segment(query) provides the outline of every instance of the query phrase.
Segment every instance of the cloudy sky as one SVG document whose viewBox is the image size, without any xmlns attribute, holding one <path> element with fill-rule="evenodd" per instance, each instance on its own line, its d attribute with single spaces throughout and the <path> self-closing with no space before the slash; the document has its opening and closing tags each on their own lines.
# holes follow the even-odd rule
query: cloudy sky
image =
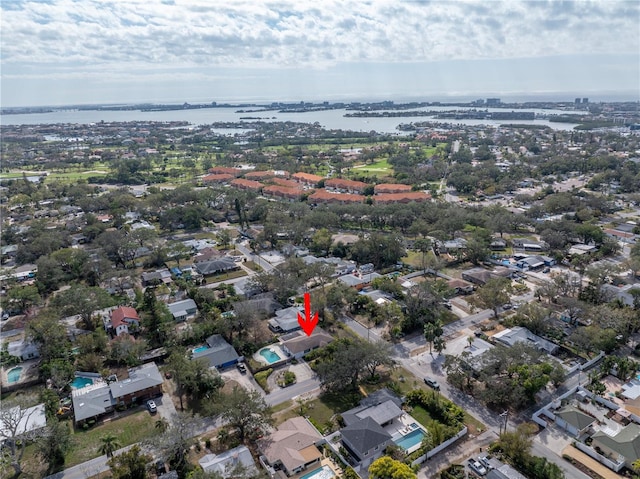
<svg viewBox="0 0 640 479">
<path fill-rule="evenodd" d="M 1 106 L 16 106 L 159 101 L 260 101 L 421 99 L 435 100 L 453 96 L 474 98 L 498 95 L 504 99 L 546 95 L 564 99 L 579 96 L 638 99 L 640 86 L 640 1 L 516 1 L 294 0 L 98 0 L 1 0 L 0 25 Z"/>
</svg>

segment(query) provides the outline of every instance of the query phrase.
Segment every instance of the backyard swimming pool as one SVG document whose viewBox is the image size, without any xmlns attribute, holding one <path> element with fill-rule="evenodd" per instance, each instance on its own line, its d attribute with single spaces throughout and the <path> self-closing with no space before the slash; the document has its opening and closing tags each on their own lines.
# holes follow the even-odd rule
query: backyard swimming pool
<svg viewBox="0 0 640 479">
<path fill-rule="evenodd" d="M 193 349 L 193 353 L 198 353 L 205 350 L 209 349 L 209 347 L 208 345 L 204 345 Z"/>
<path fill-rule="evenodd" d="M 403 436 L 397 440 L 394 440 L 395 444 L 397 445 L 406 451 L 411 449 L 413 447 L 420 444 L 425 436 L 425 434 L 422 429 L 418 428 Z"/>
<path fill-rule="evenodd" d="M 334 473 L 330 467 L 326 465 L 322 467 L 314 470 L 309 473 L 304 475 L 299 479 L 331 479 L 336 477 Z"/>
<path fill-rule="evenodd" d="M 9 384 L 15 383 L 19 381 L 21 373 L 23 369 L 22 367 L 17 367 L 13 368 L 7 372 L 7 379 Z"/>
<path fill-rule="evenodd" d="M 93 384 L 93 379 L 84 377 L 76 377 L 71 384 L 72 389 L 80 389 Z"/>
<path fill-rule="evenodd" d="M 266 360 L 268 364 L 272 364 L 280 360 L 281 360 L 280 356 L 271 349 L 269 347 L 265 347 L 259 351 L 260 356 L 261 356 Z"/>
</svg>

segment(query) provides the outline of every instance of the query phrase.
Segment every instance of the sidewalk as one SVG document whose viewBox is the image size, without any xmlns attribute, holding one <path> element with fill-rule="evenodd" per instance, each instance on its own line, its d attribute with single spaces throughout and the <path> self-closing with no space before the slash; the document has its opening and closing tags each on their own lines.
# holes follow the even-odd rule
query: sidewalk
<svg viewBox="0 0 640 479">
<path fill-rule="evenodd" d="M 467 458 L 473 455 L 479 455 L 481 447 L 484 452 L 489 444 L 498 438 L 497 434 L 491 430 L 488 430 L 483 433 L 473 438 L 469 438 L 463 442 L 459 442 L 448 448 L 427 461 L 423 464 L 418 472 L 418 479 L 429 479 L 437 476 L 440 471 L 452 464 L 456 463 L 463 464 Z"/>
</svg>

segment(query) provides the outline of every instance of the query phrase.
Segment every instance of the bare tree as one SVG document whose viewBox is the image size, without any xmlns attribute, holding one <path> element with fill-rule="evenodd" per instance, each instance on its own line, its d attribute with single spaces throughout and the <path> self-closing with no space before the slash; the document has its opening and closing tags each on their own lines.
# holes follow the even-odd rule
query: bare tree
<svg viewBox="0 0 640 479">
<path fill-rule="evenodd" d="M 0 441 L 3 445 L 1 452 L 2 461 L 10 465 L 14 470 L 14 477 L 19 477 L 22 473 L 22 461 L 25 451 L 26 445 L 39 437 L 43 434 L 43 428 L 46 424 L 44 406 L 29 407 L 22 401 L 4 401 L 0 410 Z"/>
</svg>

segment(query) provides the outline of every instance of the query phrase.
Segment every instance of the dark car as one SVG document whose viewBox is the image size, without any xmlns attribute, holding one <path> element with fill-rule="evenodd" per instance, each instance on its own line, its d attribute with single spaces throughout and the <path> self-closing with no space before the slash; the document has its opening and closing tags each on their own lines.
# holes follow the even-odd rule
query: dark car
<svg viewBox="0 0 640 479">
<path fill-rule="evenodd" d="M 426 384 L 435 390 L 439 391 L 440 389 L 439 383 L 435 380 L 430 378 L 424 378 L 424 380 L 425 384 Z"/>
<path fill-rule="evenodd" d="M 245 364 L 243 363 L 237 363 L 236 366 L 239 371 L 243 374 L 246 374 L 247 370 Z"/>
</svg>

